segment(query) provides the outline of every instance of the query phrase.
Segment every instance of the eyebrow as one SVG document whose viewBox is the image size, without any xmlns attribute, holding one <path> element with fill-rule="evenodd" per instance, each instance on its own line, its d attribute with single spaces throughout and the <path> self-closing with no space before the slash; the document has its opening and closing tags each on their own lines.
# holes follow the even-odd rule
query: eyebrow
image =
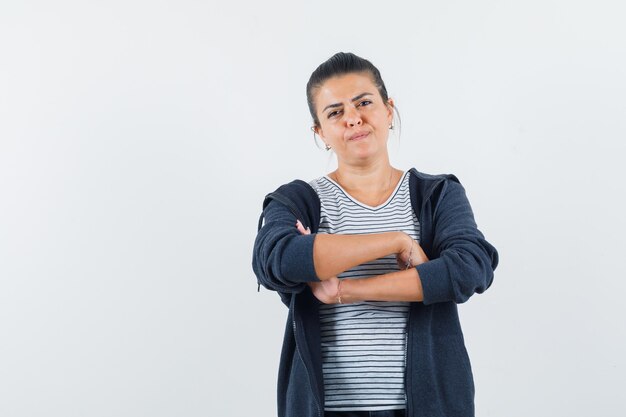
<svg viewBox="0 0 626 417">
<path fill-rule="evenodd" d="M 353 102 L 358 100 L 368 95 L 373 95 L 373 94 L 368 92 L 364 92 L 364 93 L 358 95 L 353 98 L 352 99 L 351 101 Z M 340 107 L 343 105 L 340 103 L 336 103 L 326 106 L 322 111 L 323 114 L 327 109 Z"/>
</svg>

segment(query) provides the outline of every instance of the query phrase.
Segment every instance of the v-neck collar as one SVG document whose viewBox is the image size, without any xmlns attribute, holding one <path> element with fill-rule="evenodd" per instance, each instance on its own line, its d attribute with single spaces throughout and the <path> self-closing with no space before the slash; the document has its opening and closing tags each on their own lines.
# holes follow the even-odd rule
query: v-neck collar
<svg viewBox="0 0 626 417">
<path fill-rule="evenodd" d="M 327 175 L 324 176 L 324 178 L 334 185 L 347 197 L 356 204 L 365 208 L 372 210 L 377 210 L 389 204 L 397 193 L 406 176 L 409 171 L 404 171 L 390 196 L 382 203 L 376 206 L 371 206 L 364 203 L 358 200 L 351 195 L 340 185 L 332 179 Z"/>
</svg>

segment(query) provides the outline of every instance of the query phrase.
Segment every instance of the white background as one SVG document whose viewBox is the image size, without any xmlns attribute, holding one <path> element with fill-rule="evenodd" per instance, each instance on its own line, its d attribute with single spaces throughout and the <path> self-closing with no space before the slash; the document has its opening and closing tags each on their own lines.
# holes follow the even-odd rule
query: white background
<svg viewBox="0 0 626 417">
<path fill-rule="evenodd" d="M 333 158 L 313 144 L 304 86 L 314 68 L 337 51 L 353 51 L 377 64 L 402 116 L 402 135 L 390 137 L 392 163 L 399 168 L 457 175 L 466 188 L 481 230 L 498 249 L 501 259 L 492 288 L 459 307 L 476 383 L 476 416 L 624 416 L 626 408 L 620 398 L 626 385 L 624 281 L 626 94 L 626 8 L 621 1 L 425 1 L 389 3 L 378 1 L 255 2 L 167 1 L 3 1 L 0 6 L 0 416 L 275 416 L 275 384 L 286 311 L 275 294 L 262 289 L 258 294 L 251 266 L 251 252 L 263 195 L 295 177 L 308 180 L 334 170 Z"/>
</svg>

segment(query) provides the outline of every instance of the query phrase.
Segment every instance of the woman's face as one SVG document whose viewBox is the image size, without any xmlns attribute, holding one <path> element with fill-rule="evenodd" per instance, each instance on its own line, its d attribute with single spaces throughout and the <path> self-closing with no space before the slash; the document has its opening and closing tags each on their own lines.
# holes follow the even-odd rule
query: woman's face
<svg viewBox="0 0 626 417">
<path fill-rule="evenodd" d="M 314 97 L 315 106 L 320 125 L 314 129 L 327 145 L 331 146 L 341 163 L 358 165 L 375 160 L 382 157 L 387 158 L 387 142 L 389 129 L 393 116 L 393 102 L 390 98 L 388 103 L 385 103 L 368 73 L 352 73 L 330 78 L 320 86 Z"/>
</svg>

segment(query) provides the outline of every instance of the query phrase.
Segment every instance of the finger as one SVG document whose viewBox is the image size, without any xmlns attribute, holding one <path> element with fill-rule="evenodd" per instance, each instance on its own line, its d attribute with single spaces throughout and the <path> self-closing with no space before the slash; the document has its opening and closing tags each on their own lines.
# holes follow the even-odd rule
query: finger
<svg viewBox="0 0 626 417">
<path fill-rule="evenodd" d="M 302 224 L 298 219 L 296 222 L 296 227 L 298 231 L 302 234 L 306 234 L 306 230 L 304 228 Z"/>
<path fill-rule="evenodd" d="M 301 234 L 307 235 L 311 234 L 310 228 L 307 227 L 306 230 L 300 221 L 298 220 L 297 219 L 296 226 L 298 230 Z"/>
</svg>

